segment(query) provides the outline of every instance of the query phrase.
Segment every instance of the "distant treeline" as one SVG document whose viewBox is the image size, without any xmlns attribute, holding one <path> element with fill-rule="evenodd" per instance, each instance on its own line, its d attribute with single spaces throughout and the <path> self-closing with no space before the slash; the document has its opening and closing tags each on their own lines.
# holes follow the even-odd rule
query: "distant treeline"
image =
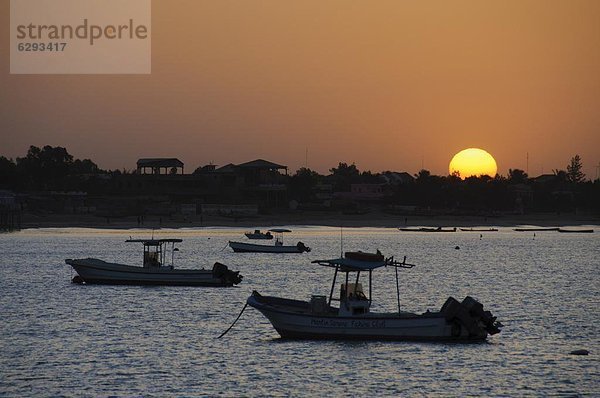
<svg viewBox="0 0 600 398">
<path fill-rule="evenodd" d="M 553 174 L 530 178 L 524 170 L 510 168 L 508 177 L 497 175 L 493 178 L 488 176 L 470 177 L 463 180 L 456 175 L 442 176 L 432 175 L 428 170 L 422 170 L 406 182 L 385 186 L 386 195 L 382 202 L 390 208 L 395 205 L 408 206 L 416 206 L 422 209 L 442 209 L 459 212 L 463 210 L 469 213 L 544 211 L 568 212 L 578 209 L 600 212 L 600 180 L 588 181 L 581 171 L 582 165 L 580 157 L 575 155 L 565 170 L 554 170 Z M 332 184 L 335 191 L 349 191 L 351 184 L 382 183 L 382 176 L 389 175 L 390 172 L 375 174 L 359 171 L 354 164 L 350 165 L 341 162 L 338 167 L 330 170 L 332 174 L 324 176 L 303 167 L 290 177 L 289 190 L 292 197 L 305 201 L 314 200 L 314 187 L 324 184 Z"/>
<path fill-rule="evenodd" d="M 60 189 L 70 177 L 86 174 L 108 173 L 100 169 L 91 159 L 74 159 L 65 148 L 59 147 L 45 146 L 41 149 L 31 145 L 25 157 L 17 157 L 15 161 L 0 155 L 0 187 L 19 191 L 28 190 L 53 190 Z"/>
<path fill-rule="evenodd" d="M 415 175 L 393 172 L 373 173 L 369 171 L 360 171 L 355 164 L 339 163 L 338 167 L 330 169 L 330 174 L 322 175 L 307 168 L 300 168 L 291 176 L 281 176 L 287 188 L 287 199 L 303 204 L 305 208 L 318 207 L 324 202 L 323 192 L 329 190 L 329 198 L 335 198 L 335 192 L 351 192 L 353 184 L 382 185 L 382 195 L 373 203 L 357 200 L 353 204 L 351 195 L 342 200 L 342 206 L 353 207 L 380 205 L 389 208 L 411 206 L 423 209 L 444 209 L 450 211 L 461 211 L 487 213 L 498 211 L 572 211 L 576 209 L 590 210 L 596 213 L 600 210 L 600 180 L 589 181 L 582 172 L 582 159 L 576 154 L 564 170 L 554 170 L 552 174 L 531 178 L 521 169 L 510 169 L 507 177 L 498 174 L 493 178 L 488 176 L 472 177 L 462 180 L 457 175 L 437 176 L 424 169 Z M 26 155 L 15 160 L 0 156 L 0 189 L 10 190 L 21 193 L 47 191 L 81 191 L 98 195 L 107 194 L 114 195 L 116 191 L 103 192 L 103 185 L 98 181 L 106 181 L 135 172 L 101 169 L 90 159 L 74 159 L 65 148 L 48 146 L 41 148 L 31 146 Z M 190 178 L 197 178 L 202 185 L 202 169 L 198 168 Z"/>
</svg>

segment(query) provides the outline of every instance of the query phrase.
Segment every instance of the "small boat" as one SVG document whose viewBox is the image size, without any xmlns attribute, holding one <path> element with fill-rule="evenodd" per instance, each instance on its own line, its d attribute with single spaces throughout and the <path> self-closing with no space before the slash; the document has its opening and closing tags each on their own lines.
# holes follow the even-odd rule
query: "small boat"
<svg viewBox="0 0 600 398">
<path fill-rule="evenodd" d="M 560 228 L 559 227 L 558 232 L 563 233 L 592 233 L 595 231 L 592 229 L 564 229 Z"/>
<path fill-rule="evenodd" d="M 175 243 L 181 243 L 182 239 L 130 239 L 125 242 L 143 243 L 143 263 L 142 267 L 108 262 L 94 258 L 78 259 L 68 259 L 64 261 L 71 266 L 79 274 L 72 279 L 74 283 L 124 285 L 164 285 L 187 286 L 210 286 L 219 287 L 232 286 L 241 282 L 243 277 L 237 272 L 229 270 L 227 266 L 218 262 L 209 270 L 199 269 L 175 269 L 173 264 L 174 254 L 179 249 L 175 248 Z M 171 261 L 170 265 L 165 264 L 165 257 L 168 244 L 170 244 Z"/>
<path fill-rule="evenodd" d="M 490 335 L 499 333 L 501 325 L 489 311 L 484 311 L 482 305 L 473 298 L 468 296 L 461 302 L 449 297 L 439 311 L 419 314 L 400 311 L 398 269 L 407 269 L 415 266 L 406 262 L 406 256 L 401 263 L 392 257 L 386 258 L 380 253 L 347 252 L 343 258 L 313 261 L 313 263 L 335 269 L 329 297 L 322 295 L 312 295 L 310 302 L 262 295 L 255 290 L 247 300 L 247 305 L 259 310 L 271 323 L 282 338 L 299 339 L 345 339 L 374 340 L 417 340 L 440 341 L 483 341 Z M 391 267 L 395 268 L 398 303 L 398 312 L 388 313 L 374 313 L 370 311 L 372 303 L 372 271 L 383 267 Z M 360 282 L 361 273 L 368 273 L 369 288 L 367 297 Z M 343 275 L 338 297 L 333 297 L 339 273 Z M 332 306 L 332 301 L 339 301 L 339 307 Z"/>
<path fill-rule="evenodd" d="M 268 240 L 273 239 L 273 236 L 269 230 L 265 233 L 261 232 L 261 231 L 257 229 L 253 232 L 249 232 L 245 233 L 245 235 L 248 239 L 257 240 Z"/>
<path fill-rule="evenodd" d="M 533 227 L 535 228 L 514 228 L 514 231 L 523 232 L 538 232 L 553 231 L 557 231 L 560 229 L 558 228 L 553 227 L 547 228 L 539 228 Z"/>
<path fill-rule="evenodd" d="M 448 229 L 445 229 L 441 227 L 434 228 L 430 227 L 423 227 L 419 228 L 397 228 L 401 231 L 408 232 L 456 232 L 457 228 L 456 227 Z"/>
<path fill-rule="evenodd" d="M 496 232 L 499 230 L 496 228 L 460 228 L 461 231 L 470 232 Z"/>
<path fill-rule="evenodd" d="M 265 253 L 302 253 L 311 251 L 310 247 L 307 247 L 303 242 L 299 242 L 295 245 L 284 245 L 280 240 L 276 240 L 275 245 L 264 245 L 240 242 L 229 241 L 229 246 L 236 252 Z"/>
<path fill-rule="evenodd" d="M 310 247 L 307 247 L 303 242 L 299 242 L 295 245 L 283 245 L 283 233 L 288 233 L 293 231 L 286 229 L 271 229 L 268 231 L 277 234 L 274 245 L 266 245 L 250 243 L 229 241 L 229 246 L 236 252 L 266 253 L 302 253 L 311 251 Z"/>
</svg>

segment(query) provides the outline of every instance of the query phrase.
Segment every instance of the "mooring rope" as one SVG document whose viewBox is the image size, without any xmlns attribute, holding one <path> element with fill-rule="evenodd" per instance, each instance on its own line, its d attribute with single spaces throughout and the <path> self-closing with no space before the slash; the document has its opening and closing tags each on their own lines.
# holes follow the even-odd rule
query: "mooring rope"
<svg viewBox="0 0 600 398">
<path fill-rule="evenodd" d="M 219 339 L 229 332 L 240 318 L 246 308 L 248 304 L 249 303 L 246 303 L 239 314 L 235 320 L 228 329 L 223 332 L 220 336 L 218 336 Z"/>
</svg>

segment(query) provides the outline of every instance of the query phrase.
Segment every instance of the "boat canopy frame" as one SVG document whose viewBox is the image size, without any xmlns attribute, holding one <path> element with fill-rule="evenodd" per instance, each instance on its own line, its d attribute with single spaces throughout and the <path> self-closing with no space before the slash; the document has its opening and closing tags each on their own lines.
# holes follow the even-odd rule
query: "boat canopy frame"
<svg viewBox="0 0 600 398">
<path fill-rule="evenodd" d="M 288 229 L 282 228 L 273 228 L 268 230 L 269 232 L 280 233 L 291 233 L 292 231 Z"/>
<path fill-rule="evenodd" d="M 395 268 L 395 274 L 397 295 L 398 307 L 398 314 L 401 314 L 400 305 L 400 296 L 398 274 L 398 268 L 409 269 L 415 267 L 415 264 L 410 264 L 406 262 L 406 255 L 401 262 L 396 260 L 392 256 L 380 261 L 366 261 L 344 258 L 345 257 L 326 260 L 315 260 L 311 262 L 323 266 L 331 267 L 335 269 L 334 275 L 329 296 L 328 303 L 330 306 L 332 301 L 341 301 L 341 299 L 336 299 L 333 297 L 337 280 L 338 272 L 345 273 L 345 286 L 347 287 L 349 282 L 350 272 L 356 272 L 356 278 L 354 284 L 354 290 L 353 294 L 356 295 L 361 272 L 368 272 L 369 282 L 369 293 L 368 300 L 370 306 L 372 303 L 372 272 L 376 269 L 389 266 Z"/>
<path fill-rule="evenodd" d="M 174 247 L 176 243 L 180 243 L 184 240 L 175 238 L 169 238 L 165 239 L 129 239 L 124 242 L 131 243 L 143 243 L 143 267 L 154 266 L 161 266 L 165 265 L 166 250 L 163 250 L 163 246 L 168 247 L 169 242 L 171 246 L 170 250 L 171 254 L 171 262 L 170 266 L 174 268 L 174 252 L 180 250 Z"/>
<path fill-rule="evenodd" d="M 272 232 L 276 234 L 275 241 L 275 245 L 278 246 L 282 246 L 283 244 L 283 234 L 286 233 L 291 233 L 292 231 L 288 229 L 282 228 L 273 228 L 268 230 L 268 232 Z"/>
</svg>

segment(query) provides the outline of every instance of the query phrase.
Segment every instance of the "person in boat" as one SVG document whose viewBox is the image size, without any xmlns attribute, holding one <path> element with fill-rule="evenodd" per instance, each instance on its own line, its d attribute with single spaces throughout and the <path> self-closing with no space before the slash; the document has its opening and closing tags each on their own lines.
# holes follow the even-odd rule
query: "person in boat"
<svg viewBox="0 0 600 398">
<path fill-rule="evenodd" d="M 156 252 L 145 252 L 144 255 L 144 267 L 149 267 L 147 268 L 154 267 L 160 267 L 161 265 L 158 258 L 158 253 Z"/>
<path fill-rule="evenodd" d="M 349 291 L 348 298 L 349 301 L 356 300 L 362 301 L 363 300 L 367 300 L 367 298 L 363 292 L 359 290 L 358 290 L 354 293 Z"/>
<path fill-rule="evenodd" d="M 159 263 L 158 259 L 154 257 L 149 257 L 151 258 L 147 259 L 144 265 L 146 267 L 160 267 L 161 264 Z"/>
</svg>

